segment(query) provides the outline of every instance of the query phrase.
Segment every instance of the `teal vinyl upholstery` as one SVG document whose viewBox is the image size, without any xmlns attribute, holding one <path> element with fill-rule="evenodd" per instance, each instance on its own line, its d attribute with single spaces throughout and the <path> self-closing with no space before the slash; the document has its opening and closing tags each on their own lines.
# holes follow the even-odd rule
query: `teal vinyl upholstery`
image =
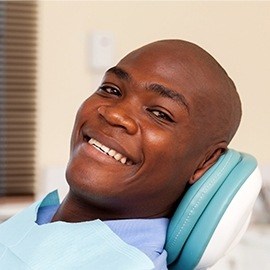
<svg viewBox="0 0 270 270">
<path fill-rule="evenodd" d="M 216 163 L 194 184 L 190 187 L 184 196 L 174 214 L 171 220 L 168 228 L 167 237 L 165 248 L 168 253 L 168 259 L 167 261 L 169 269 L 186 270 L 196 269 L 196 267 L 202 258 L 206 248 L 222 217 L 233 199 L 249 177 L 257 167 L 257 162 L 255 158 L 248 154 L 242 153 L 229 149 L 226 153 L 222 155 Z M 259 195 L 257 190 L 255 196 Z M 256 180 L 254 181 L 261 181 L 261 179 Z"/>
</svg>

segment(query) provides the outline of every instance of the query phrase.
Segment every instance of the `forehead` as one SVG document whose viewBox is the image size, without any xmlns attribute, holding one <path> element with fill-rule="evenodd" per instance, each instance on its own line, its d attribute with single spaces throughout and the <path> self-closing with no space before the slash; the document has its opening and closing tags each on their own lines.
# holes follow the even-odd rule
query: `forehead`
<svg viewBox="0 0 270 270">
<path fill-rule="evenodd" d="M 184 95 L 187 100 L 191 101 L 197 98 L 198 93 L 196 93 L 198 89 L 202 84 L 199 80 L 201 80 L 199 72 L 194 71 L 194 64 L 187 56 L 180 57 L 179 54 L 166 50 L 163 48 L 148 48 L 146 47 L 133 52 L 128 55 L 119 62 L 116 67 L 128 73 L 136 83 L 141 84 L 157 83 L 162 85 L 167 88 L 172 89 L 179 94 Z M 125 77 L 124 73 L 119 72 L 119 76 Z"/>
<path fill-rule="evenodd" d="M 154 44 L 150 44 L 132 52 L 122 59 L 118 64 L 120 66 L 124 66 L 130 69 L 134 72 L 139 71 L 143 74 L 145 78 L 155 76 L 167 83 L 171 83 L 184 89 L 198 89 L 212 82 L 215 76 L 212 76 L 213 69 L 210 67 L 208 59 L 199 51 L 190 47 L 178 46 L 171 44 L 156 43 Z"/>
</svg>

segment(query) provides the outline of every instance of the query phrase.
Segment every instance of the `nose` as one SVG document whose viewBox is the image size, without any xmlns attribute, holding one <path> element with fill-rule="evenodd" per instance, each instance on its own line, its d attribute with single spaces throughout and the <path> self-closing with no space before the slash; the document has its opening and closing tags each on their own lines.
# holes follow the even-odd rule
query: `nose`
<svg viewBox="0 0 270 270">
<path fill-rule="evenodd" d="M 98 108 L 98 112 L 110 125 L 124 129 L 128 134 L 133 135 L 137 133 L 138 129 L 138 125 L 136 121 L 122 108 L 119 106 L 107 106 L 103 105 Z"/>
</svg>

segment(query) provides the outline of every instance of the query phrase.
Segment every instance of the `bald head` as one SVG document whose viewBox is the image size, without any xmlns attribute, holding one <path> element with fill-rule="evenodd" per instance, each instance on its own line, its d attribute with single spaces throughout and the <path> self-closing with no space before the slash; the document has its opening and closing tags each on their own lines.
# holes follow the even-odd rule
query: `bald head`
<svg viewBox="0 0 270 270">
<path fill-rule="evenodd" d="M 68 213 L 77 213 L 74 220 L 133 218 L 149 218 L 170 216 L 187 186 L 196 182 L 218 159 L 221 154 L 225 151 L 239 124 L 241 115 L 240 101 L 233 82 L 212 56 L 199 47 L 189 42 L 178 40 L 165 40 L 149 44 L 130 53 L 117 64 L 106 72 L 98 90 L 84 102 L 78 111 L 71 139 L 71 154 L 66 174 L 70 189 L 66 203 L 77 207 Z M 101 144 L 103 149 L 110 149 L 108 154 L 99 150 Z"/>
<path fill-rule="evenodd" d="M 200 47 L 192 43 L 181 40 L 161 40 L 142 47 L 132 52 L 120 61 L 120 64 L 133 60 L 142 61 L 147 56 L 148 62 L 144 64 L 146 69 L 157 69 L 165 74 L 169 80 L 177 83 L 176 87 L 184 91 L 187 98 L 190 104 L 190 113 L 195 116 L 195 124 L 202 137 L 208 138 L 210 144 L 220 141 L 224 141 L 228 144 L 233 137 L 239 125 L 241 117 L 241 105 L 238 93 L 233 82 L 226 72 L 216 60 L 207 52 Z M 179 77 L 181 84 L 179 84 Z"/>
</svg>

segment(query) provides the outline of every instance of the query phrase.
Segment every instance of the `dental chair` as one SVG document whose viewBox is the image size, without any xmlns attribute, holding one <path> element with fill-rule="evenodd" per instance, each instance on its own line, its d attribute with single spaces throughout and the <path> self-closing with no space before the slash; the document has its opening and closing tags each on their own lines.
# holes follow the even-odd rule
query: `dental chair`
<svg viewBox="0 0 270 270">
<path fill-rule="evenodd" d="M 259 193 L 261 186 L 261 177 L 258 169 L 256 160 L 253 156 L 230 149 L 223 155 L 219 159 L 198 181 L 189 188 L 175 212 L 169 224 L 165 248 L 168 253 L 168 259 L 167 261 L 169 270 L 182 270 L 207 269 L 213 265 L 236 245 L 240 240 L 247 228 L 249 223 L 254 203 Z"/>
</svg>

